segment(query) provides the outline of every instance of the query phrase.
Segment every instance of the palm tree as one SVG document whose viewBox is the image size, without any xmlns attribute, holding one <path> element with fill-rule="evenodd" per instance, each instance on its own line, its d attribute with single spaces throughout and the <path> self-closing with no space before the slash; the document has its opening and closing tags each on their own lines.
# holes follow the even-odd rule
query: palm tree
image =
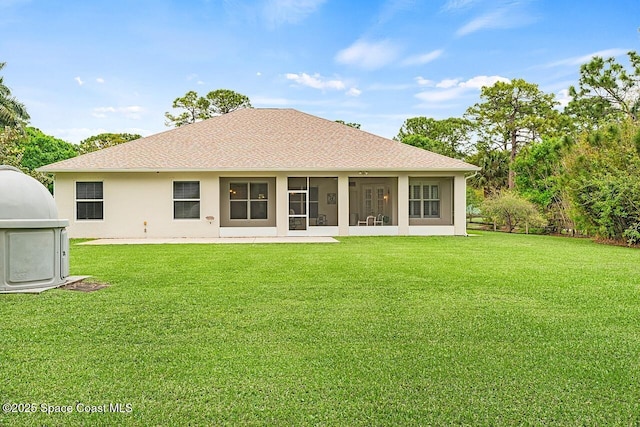
<svg viewBox="0 0 640 427">
<path fill-rule="evenodd" d="M 0 130 L 2 130 L 6 127 L 21 129 L 30 117 L 29 116 L 24 105 L 18 101 L 15 97 L 11 96 L 11 90 L 4 84 L 2 75 L 0 77 Z M 0 72 L 6 64 L 5 62 L 0 62 Z"/>
<path fill-rule="evenodd" d="M 490 150 L 486 151 L 482 150 L 475 154 L 469 158 L 470 162 L 481 167 L 481 170 L 473 180 L 476 188 L 482 188 L 485 196 L 486 197 L 493 195 L 508 187 L 509 165 L 509 151 L 505 150 Z"/>
</svg>

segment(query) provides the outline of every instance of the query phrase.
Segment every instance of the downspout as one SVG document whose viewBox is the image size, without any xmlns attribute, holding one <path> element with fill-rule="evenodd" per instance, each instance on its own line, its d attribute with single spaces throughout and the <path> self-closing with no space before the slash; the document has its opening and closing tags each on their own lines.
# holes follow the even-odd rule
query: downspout
<svg viewBox="0 0 640 427">
<path fill-rule="evenodd" d="M 465 177 L 465 190 L 469 179 L 474 177 L 478 175 L 478 171 L 475 171 L 473 174 Z M 466 231 L 466 205 L 465 207 L 465 237 L 469 237 L 469 235 Z M 465 200 L 466 202 L 466 198 L 465 196 Z"/>
</svg>

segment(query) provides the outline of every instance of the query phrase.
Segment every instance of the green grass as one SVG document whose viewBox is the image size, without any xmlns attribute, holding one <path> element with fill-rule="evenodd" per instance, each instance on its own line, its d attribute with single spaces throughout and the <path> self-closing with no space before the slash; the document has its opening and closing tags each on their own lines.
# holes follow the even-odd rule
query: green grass
<svg viewBox="0 0 640 427">
<path fill-rule="evenodd" d="M 637 425 L 640 421 L 640 251 L 566 238 L 485 233 L 479 237 L 463 238 L 351 237 L 338 244 L 71 246 L 72 274 L 89 274 L 111 286 L 91 294 L 57 289 L 38 295 L 0 295 L 0 402 L 72 405 L 73 414 L 0 413 L 0 425 L 435 425 Z M 76 405 L 132 404 L 131 413 L 77 413 Z"/>
</svg>

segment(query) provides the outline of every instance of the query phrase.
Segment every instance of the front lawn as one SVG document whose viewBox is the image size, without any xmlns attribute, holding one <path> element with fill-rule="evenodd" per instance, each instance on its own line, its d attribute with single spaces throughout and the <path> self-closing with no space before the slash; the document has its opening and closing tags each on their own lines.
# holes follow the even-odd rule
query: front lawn
<svg viewBox="0 0 640 427">
<path fill-rule="evenodd" d="M 0 413 L 0 425 L 359 425 L 512 425 L 516 424 L 633 425 L 640 423 L 640 251 L 566 238 L 485 233 L 477 237 L 385 237 L 341 238 L 339 244 L 71 246 L 71 274 L 91 275 L 111 286 L 92 293 L 55 289 L 39 295 L 0 295 L 0 403 L 14 403 L 15 410 L 34 409 L 35 413 Z M 73 412 L 47 414 L 49 407 Z"/>
</svg>

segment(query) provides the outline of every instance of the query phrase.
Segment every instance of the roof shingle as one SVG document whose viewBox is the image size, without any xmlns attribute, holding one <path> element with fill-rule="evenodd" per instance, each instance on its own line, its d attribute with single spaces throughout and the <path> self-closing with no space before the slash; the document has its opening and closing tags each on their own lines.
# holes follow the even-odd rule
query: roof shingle
<svg viewBox="0 0 640 427">
<path fill-rule="evenodd" d="M 105 149 L 48 165 L 38 169 L 43 172 L 172 170 L 176 171 L 211 170 L 246 171 L 296 170 L 423 170 L 446 171 L 474 171 L 480 169 L 470 164 L 375 135 L 335 122 L 314 116 L 292 109 L 266 109 L 244 109 Z"/>
</svg>

